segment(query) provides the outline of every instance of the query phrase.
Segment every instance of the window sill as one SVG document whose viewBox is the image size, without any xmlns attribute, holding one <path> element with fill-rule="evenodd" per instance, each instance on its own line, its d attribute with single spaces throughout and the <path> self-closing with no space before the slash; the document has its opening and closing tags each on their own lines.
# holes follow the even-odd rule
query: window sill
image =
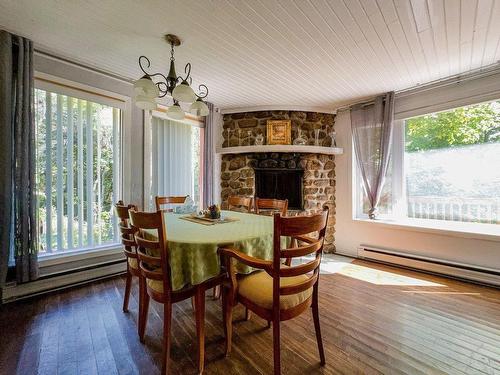
<svg viewBox="0 0 500 375">
<path fill-rule="evenodd" d="M 82 249 L 44 255 L 39 256 L 40 276 L 46 276 L 59 273 L 91 266 L 99 265 L 118 260 L 124 259 L 122 246 L 119 244 L 111 244 L 90 249 Z"/>
<path fill-rule="evenodd" d="M 353 219 L 354 221 L 367 223 L 394 228 L 411 231 L 430 233 L 449 236 L 500 242 L 500 225 L 489 224 L 466 223 L 426 219 L 391 219 L 385 218 L 373 220 L 358 217 Z"/>
</svg>

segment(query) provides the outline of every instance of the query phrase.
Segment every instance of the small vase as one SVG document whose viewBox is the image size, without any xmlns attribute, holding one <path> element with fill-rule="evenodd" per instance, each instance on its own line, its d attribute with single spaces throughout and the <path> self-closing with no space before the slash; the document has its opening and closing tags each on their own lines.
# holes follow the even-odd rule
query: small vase
<svg viewBox="0 0 500 375">
<path fill-rule="evenodd" d="M 320 144 L 319 135 L 321 130 L 319 129 L 315 129 L 314 132 L 315 136 L 314 141 L 315 146 L 320 146 Z"/>
<path fill-rule="evenodd" d="M 307 144 L 307 140 L 303 137 L 302 132 L 303 131 L 299 128 L 297 131 L 297 138 L 294 139 L 293 144 L 296 145 L 305 145 Z"/>
<path fill-rule="evenodd" d="M 259 145 L 257 146 L 263 145 L 264 141 L 264 137 L 260 132 L 255 138 L 255 145 Z"/>
<path fill-rule="evenodd" d="M 337 147 L 336 138 L 336 133 L 337 132 L 333 131 L 330 133 L 331 141 L 331 146 L 332 148 L 336 148 Z"/>
</svg>

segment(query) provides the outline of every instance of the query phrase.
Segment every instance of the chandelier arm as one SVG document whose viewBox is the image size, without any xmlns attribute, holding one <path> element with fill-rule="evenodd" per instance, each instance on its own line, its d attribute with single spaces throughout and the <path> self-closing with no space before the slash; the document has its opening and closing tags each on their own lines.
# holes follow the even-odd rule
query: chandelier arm
<svg viewBox="0 0 500 375">
<path fill-rule="evenodd" d="M 203 99 L 207 97 L 209 92 L 208 87 L 204 84 L 200 84 L 198 88 L 200 93 L 195 95 L 200 99 Z"/>
<path fill-rule="evenodd" d="M 168 93 L 168 86 L 166 82 L 161 81 L 157 83 L 156 82 L 156 87 L 157 86 L 160 93 L 159 98 L 161 98 L 165 97 Z M 160 87 L 162 86 L 166 87 L 164 88 Z"/>
<path fill-rule="evenodd" d="M 140 68 L 144 74 L 149 76 L 149 75 L 143 66 L 143 60 L 147 60 L 146 61 L 147 64 L 146 69 L 150 67 L 151 65 L 150 61 L 146 56 L 142 55 L 139 58 L 139 64 Z"/>
<path fill-rule="evenodd" d="M 188 81 L 188 78 L 192 83 L 192 80 L 190 76 L 191 72 L 191 64 L 189 62 L 185 65 L 185 69 L 184 70 L 186 74 L 187 74 L 185 78 L 184 78 L 181 76 L 178 77 L 178 81 L 180 79 L 182 81 Z"/>
<path fill-rule="evenodd" d="M 143 55 L 139 57 L 139 64 L 140 68 L 144 74 L 150 77 L 154 77 L 158 76 L 162 77 L 165 81 L 165 82 L 169 82 L 168 81 L 167 77 L 163 74 L 158 72 L 156 73 L 149 73 L 145 70 L 149 68 L 150 68 L 151 64 L 150 60 L 145 56 Z M 143 66 L 143 62 L 145 59 L 147 66 L 145 67 Z M 166 83 L 162 82 L 160 83 L 164 83 L 165 84 Z"/>
</svg>

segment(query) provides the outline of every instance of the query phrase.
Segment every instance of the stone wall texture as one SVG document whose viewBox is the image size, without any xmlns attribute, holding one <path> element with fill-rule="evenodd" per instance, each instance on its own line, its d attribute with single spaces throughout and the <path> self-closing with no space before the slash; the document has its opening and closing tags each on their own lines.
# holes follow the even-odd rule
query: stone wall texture
<svg viewBox="0 0 500 375">
<path fill-rule="evenodd" d="M 254 167 L 272 167 L 304 170 L 303 191 L 304 213 L 312 213 L 321 209 L 324 204 L 330 208 L 330 213 L 325 243 L 325 252 L 332 252 L 336 249 L 334 245 L 335 223 L 335 156 L 319 154 L 248 153 L 250 154 L 226 154 L 222 156 L 221 173 L 221 196 L 223 209 L 227 208 L 227 198 L 232 195 L 253 196 L 255 192 L 255 184 Z M 334 128 L 334 115 L 321 113 L 290 111 L 262 111 L 244 113 L 228 114 L 224 115 L 223 134 L 224 138 L 223 147 L 254 144 L 256 135 L 260 133 L 266 138 L 266 123 L 268 119 L 291 119 L 292 127 L 292 141 L 296 138 L 300 127 L 304 137 L 308 140 L 308 144 L 314 145 L 314 129 L 320 129 L 320 145 L 330 146 L 331 141 L 328 135 Z M 289 214 L 301 214 L 296 211 Z"/>
</svg>

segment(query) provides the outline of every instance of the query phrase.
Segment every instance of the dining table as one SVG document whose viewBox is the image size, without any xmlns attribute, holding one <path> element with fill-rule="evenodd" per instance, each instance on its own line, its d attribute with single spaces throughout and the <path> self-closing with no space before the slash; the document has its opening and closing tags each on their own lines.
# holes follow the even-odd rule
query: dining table
<svg viewBox="0 0 500 375">
<path fill-rule="evenodd" d="M 273 253 L 273 220 L 272 216 L 267 216 L 231 211 L 221 211 L 221 218 L 228 220 L 215 223 L 206 223 L 207 225 L 191 221 L 189 215 L 163 211 L 164 218 L 170 268 L 172 290 L 179 290 L 187 286 L 196 286 L 219 275 L 221 268 L 220 261 L 217 251 L 220 244 L 229 244 L 247 255 L 266 260 L 272 259 Z M 246 274 L 252 272 L 252 268 L 242 264 L 237 264 L 236 269 L 238 273 Z M 157 233 L 151 230 L 146 235 L 153 240 L 157 239 Z"/>
</svg>

